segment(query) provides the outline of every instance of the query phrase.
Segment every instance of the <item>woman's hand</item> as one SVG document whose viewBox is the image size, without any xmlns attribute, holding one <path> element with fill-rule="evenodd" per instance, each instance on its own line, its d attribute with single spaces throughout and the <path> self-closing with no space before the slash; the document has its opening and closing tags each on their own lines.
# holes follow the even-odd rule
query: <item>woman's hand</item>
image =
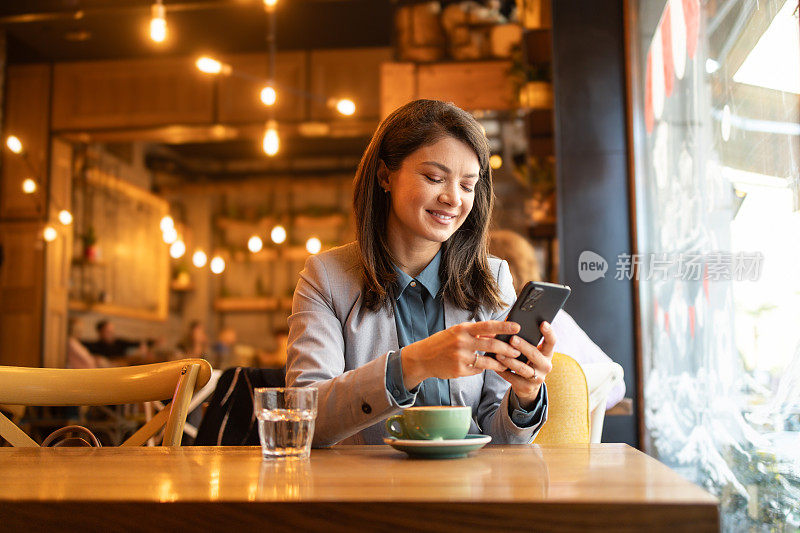
<svg viewBox="0 0 800 533">
<path fill-rule="evenodd" d="M 541 385 L 552 369 L 552 359 L 556 338 L 552 328 L 549 323 L 543 322 L 540 329 L 544 337 L 542 342 L 538 348 L 516 335 L 511 338 L 511 345 L 521 351 L 529 360 L 525 363 L 498 353 L 496 358 L 508 369 L 497 373 L 504 379 L 510 383 L 512 388 L 519 399 L 520 407 L 527 410 L 533 406 L 538 396 Z"/>
<path fill-rule="evenodd" d="M 448 379 L 479 374 L 485 370 L 493 370 L 504 376 L 510 366 L 489 357 L 476 355 L 476 351 L 489 352 L 505 355 L 512 360 L 521 354 L 520 350 L 494 338 L 498 334 L 515 334 L 519 332 L 520 327 L 517 323 L 504 321 L 485 321 L 481 322 L 466 322 L 451 327 L 405 347 L 401 351 L 404 385 L 410 390 L 429 377 Z"/>
</svg>

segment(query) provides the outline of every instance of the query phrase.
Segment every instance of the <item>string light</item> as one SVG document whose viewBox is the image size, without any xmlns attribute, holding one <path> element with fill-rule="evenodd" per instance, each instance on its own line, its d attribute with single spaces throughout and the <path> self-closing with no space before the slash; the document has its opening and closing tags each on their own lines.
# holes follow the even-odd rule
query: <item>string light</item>
<svg viewBox="0 0 800 533">
<path fill-rule="evenodd" d="M 165 41 L 167 36 L 167 26 L 165 16 L 165 9 L 161 1 L 159 0 L 152 5 L 151 11 L 150 32 L 150 36 L 153 41 L 157 43 L 161 43 Z"/>
<path fill-rule="evenodd" d="M 71 224 L 73 220 L 73 217 L 71 213 L 67 210 L 61 210 L 58 215 L 58 218 L 61 223 L 62 224 L 66 226 Z"/>
<path fill-rule="evenodd" d="M 275 90 L 272 86 L 267 86 L 262 89 L 260 94 L 260 98 L 263 104 L 267 106 L 271 106 L 275 104 L 277 99 L 277 94 Z"/>
<path fill-rule="evenodd" d="M 31 194 L 37 191 L 37 184 L 32 178 L 28 178 L 23 181 L 22 186 L 22 191 L 27 194 Z"/>
<path fill-rule="evenodd" d="M 490 167 L 494 170 L 501 168 L 503 162 L 501 156 L 497 154 L 495 154 L 490 157 L 489 161 Z"/>
<path fill-rule="evenodd" d="M 181 240 L 177 240 L 171 244 L 170 249 L 170 256 L 175 259 L 179 259 L 185 254 L 186 248 L 185 243 Z"/>
<path fill-rule="evenodd" d="M 278 153 L 280 146 L 280 142 L 277 129 L 277 124 L 274 120 L 270 120 L 267 124 L 267 128 L 265 132 L 262 144 L 262 148 L 267 155 L 271 157 Z"/>
<path fill-rule="evenodd" d="M 167 215 L 161 219 L 160 224 L 160 229 L 164 232 L 168 230 L 170 228 L 174 228 L 174 221 L 171 216 Z"/>
<path fill-rule="evenodd" d="M 207 256 L 205 252 L 199 249 L 194 252 L 192 259 L 193 263 L 197 268 L 201 268 L 206 265 L 207 260 Z"/>
<path fill-rule="evenodd" d="M 225 262 L 223 258 L 219 256 L 216 256 L 211 259 L 210 266 L 211 271 L 215 274 L 221 274 L 225 269 Z"/>
<path fill-rule="evenodd" d="M 255 235 L 248 240 L 247 246 L 249 250 L 254 253 L 260 252 L 263 246 L 263 242 L 261 238 Z"/>
<path fill-rule="evenodd" d="M 19 154 L 23 151 L 23 146 L 21 140 L 17 137 L 13 135 L 7 136 L 6 144 L 9 149 L 14 153 Z"/>
<path fill-rule="evenodd" d="M 271 231 L 271 240 L 276 244 L 280 244 L 284 242 L 287 237 L 287 233 L 284 227 L 280 225 L 276 225 Z"/>
<path fill-rule="evenodd" d="M 162 236 L 163 240 L 166 244 L 172 244 L 176 242 L 178 238 L 177 230 L 173 227 L 169 227 L 162 232 Z"/>
<path fill-rule="evenodd" d="M 196 67 L 202 72 L 209 74 L 219 74 L 221 73 L 225 75 L 231 74 L 232 70 L 230 66 L 208 56 L 202 56 L 196 60 Z"/>
<path fill-rule="evenodd" d="M 57 232 L 53 227 L 48 225 L 44 228 L 43 233 L 43 237 L 45 241 L 50 242 L 54 241 L 57 237 Z"/>
<path fill-rule="evenodd" d="M 350 116 L 354 114 L 356 109 L 355 103 L 349 99 L 340 99 L 336 104 L 336 108 L 339 113 L 346 116 Z"/>
<path fill-rule="evenodd" d="M 307 240 L 306 245 L 306 249 L 309 253 L 313 255 L 319 253 L 321 249 L 321 242 L 318 238 L 312 237 Z"/>
</svg>

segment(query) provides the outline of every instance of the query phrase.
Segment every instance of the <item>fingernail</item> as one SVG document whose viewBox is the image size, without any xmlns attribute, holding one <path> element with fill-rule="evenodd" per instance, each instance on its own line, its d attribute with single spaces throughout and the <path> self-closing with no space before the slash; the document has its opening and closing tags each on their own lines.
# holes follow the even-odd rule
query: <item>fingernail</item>
<svg viewBox="0 0 800 533">
<path fill-rule="evenodd" d="M 544 331 L 550 331 L 551 329 L 551 327 L 549 323 L 547 322 L 543 322 L 543 327 Z"/>
<path fill-rule="evenodd" d="M 514 350 L 515 357 L 519 357 L 521 354 L 521 352 L 517 350 Z"/>
<path fill-rule="evenodd" d="M 517 336 L 513 336 L 511 339 L 511 344 L 514 345 L 518 345 L 519 343 L 519 339 Z"/>
<path fill-rule="evenodd" d="M 500 354 L 496 354 L 496 358 L 499 360 L 505 360 L 508 358 L 504 355 Z"/>
</svg>

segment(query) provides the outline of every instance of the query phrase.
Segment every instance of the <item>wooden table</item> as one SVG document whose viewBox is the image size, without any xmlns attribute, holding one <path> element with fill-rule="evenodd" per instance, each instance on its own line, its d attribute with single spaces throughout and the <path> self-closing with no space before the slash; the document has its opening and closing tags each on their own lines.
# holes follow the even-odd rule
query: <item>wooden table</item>
<svg viewBox="0 0 800 533">
<path fill-rule="evenodd" d="M 413 460 L 386 446 L 345 446 L 313 451 L 310 461 L 262 461 L 259 448 L 243 447 L 56 449 L 0 448 L 0 530 L 66 528 L 160 530 L 188 529 L 249 531 L 257 527 L 269 531 L 342 530 L 356 528 L 363 532 L 392 529 L 396 526 L 418 531 L 520 530 L 691 531 L 719 531 L 717 500 L 655 460 L 622 443 L 566 446 L 489 446 L 462 460 Z"/>
</svg>

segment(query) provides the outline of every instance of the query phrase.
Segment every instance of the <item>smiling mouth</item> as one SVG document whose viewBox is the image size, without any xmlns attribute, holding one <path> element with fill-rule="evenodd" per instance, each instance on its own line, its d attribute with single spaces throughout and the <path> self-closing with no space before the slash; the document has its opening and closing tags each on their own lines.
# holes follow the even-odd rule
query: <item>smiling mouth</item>
<svg viewBox="0 0 800 533">
<path fill-rule="evenodd" d="M 438 212 L 431 211 L 429 210 L 425 210 L 431 215 L 438 220 L 444 222 L 448 222 L 455 219 L 455 215 L 448 215 Z"/>
</svg>

